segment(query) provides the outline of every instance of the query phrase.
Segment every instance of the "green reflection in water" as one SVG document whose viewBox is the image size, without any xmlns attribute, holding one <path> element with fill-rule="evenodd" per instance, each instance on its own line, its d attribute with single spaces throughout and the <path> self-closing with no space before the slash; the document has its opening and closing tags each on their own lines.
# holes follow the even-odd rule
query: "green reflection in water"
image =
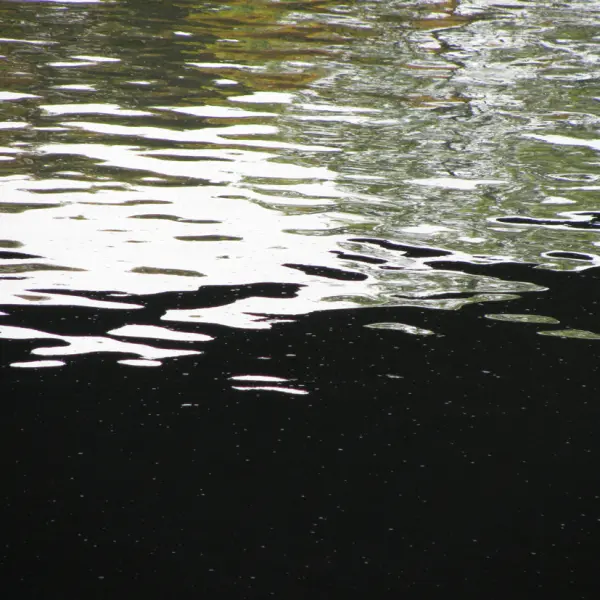
<svg viewBox="0 0 600 600">
<path fill-rule="evenodd" d="M 600 334 L 584 330 L 571 329 L 562 330 L 540 331 L 538 333 L 545 336 L 551 336 L 563 338 L 581 339 L 588 340 L 600 340 Z"/>
<path fill-rule="evenodd" d="M 0 273 L 5 274 L 14 274 L 47 271 L 71 271 L 75 272 L 79 271 L 83 271 L 85 270 L 72 267 L 37 263 L 27 263 L 25 264 L 18 264 L 0 265 Z"/>
<path fill-rule="evenodd" d="M 203 277 L 204 275 L 196 271 L 190 271 L 178 269 L 163 269 L 152 267 L 137 267 L 133 269 L 132 268 L 131 272 L 140 274 L 161 275 L 181 276 L 188 277 Z"/>
<path fill-rule="evenodd" d="M 361 253 L 384 262 L 353 262 L 352 268 L 369 276 L 367 283 L 340 289 L 330 280 L 315 288 L 313 304 L 343 300 L 358 305 L 412 305 L 451 308 L 541 290 L 532 284 L 429 270 L 402 252 L 352 242 L 355 235 L 448 249 L 484 263 L 496 257 L 530 262 L 561 271 L 588 268 L 582 261 L 545 255 L 550 251 L 584 253 L 594 265 L 600 240 L 600 227 L 575 228 L 577 214 L 596 210 L 600 176 L 598 128 L 597 18 L 600 6 L 597 1 L 493 6 L 464 0 L 365 2 L 344 5 L 326 0 L 299 2 L 252 1 L 164 3 L 130 0 L 122 2 L 72 5 L 65 11 L 44 3 L 0 4 L 3 40 L 0 44 L 0 207 L 3 244 L 21 245 L 60 264 L 79 257 L 90 269 L 120 274 L 123 290 L 138 285 L 125 276 L 138 270 L 188 278 L 188 246 L 177 241 L 210 241 L 194 259 L 209 281 L 224 282 L 220 243 L 244 240 L 247 256 L 231 256 L 231 280 L 285 278 L 277 268 L 284 263 L 341 266 L 333 250 Z M 162 204 L 166 214 L 141 213 L 145 205 Z M 472 294 L 471 298 L 435 298 L 447 292 Z M 203 234 L 204 224 L 219 224 L 219 234 Z M 530 223 L 501 221 L 514 216 L 534 219 Z M 144 243 L 125 246 L 131 236 Z M 75 239 L 81 252 L 68 251 Z M 32 270 L 30 264 L 5 268 Z"/>
<path fill-rule="evenodd" d="M 182 241 L 197 242 L 208 242 L 231 241 L 242 241 L 243 238 L 230 236 L 220 235 L 205 235 L 203 236 L 178 236 L 174 238 Z"/>
<path fill-rule="evenodd" d="M 541 315 L 523 314 L 515 314 L 503 313 L 501 314 L 489 314 L 485 315 L 488 319 L 500 321 L 519 323 L 546 324 L 558 324 L 561 322 L 553 318 Z"/>
<path fill-rule="evenodd" d="M 54 208 L 60 206 L 59 204 L 45 204 L 9 203 L 0 203 L 0 213 L 20 213 L 31 210 L 39 209 L 43 209 Z"/>
<path fill-rule="evenodd" d="M 383 322 L 379 323 L 376 323 L 365 325 L 365 327 L 376 329 L 390 330 L 395 331 L 399 331 L 413 335 L 421 336 L 425 336 L 434 335 L 434 332 L 429 330 L 406 324 L 394 322 Z"/>
<path fill-rule="evenodd" d="M 22 246 L 23 244 L 20 242 L 13 240 L 0 240 L 0 248 L 17 248 Z"/>
</svg>

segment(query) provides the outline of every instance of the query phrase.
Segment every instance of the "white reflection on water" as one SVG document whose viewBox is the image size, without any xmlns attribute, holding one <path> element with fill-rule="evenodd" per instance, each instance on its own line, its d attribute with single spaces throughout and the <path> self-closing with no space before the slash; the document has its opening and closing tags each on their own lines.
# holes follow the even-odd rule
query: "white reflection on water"
<svg viewBox="0 0 600 600">
<path fill-rule="evenodd" d="M 189 332 L 174 331 L 162 327 L 145 325 L 128 325 L 109 331 L 108 334 L 118 336 L 145 338 L 164 340 L 184 341 L 196 342 L 201 341 L 203 342 L 215 339 L 208 335 Z"/>
<path fill-rule="evenodd" d="M 255 65 L 247 65 L 231 63 L 211 62 L 213 63 L 202 63 L 190 62 L 189 65 L 203 70 L 235 70 L 255 72 L 262 72 L 266 70 L 266 67 Z"/>
<path fill-rule="evenodd" d="M 232 386 L 232 389 L 240 391 L 264 391 L 275 392 L 292 395 L 308 395 L 308 391 L 296 388 L 285 387 L 265 386 Z"/>
<path fill-rule="evenodd" d="M 467 303 L 511 298 L 507 293 L 540 290 L 536 286 L 436 270 L 402 250 L 369 244 L 368 238 L 449 248 L 458 256 L 465 244 L 477 244 L 484 261 L 495 255 L 537 262 L 552 248 L 551 241 L 534 239 L 537 222 L 497 227 L 496 216 L 539 212 L 554 230 L 569 231 L 564 219 L 553 224 L 552 204 L 583 202 L 581 191 L 598 191 L 591 173 L 573 174 L 569 161 L 549 174 L 537 148 L 554 144 L 567 159 L 570 147 L 600 150 L 597 138 L 588 138 L 597 121 L 575 90 L 554 100 L 557 79 L 571 86 L 595 78 L 594 40 L 578 26 L 590 26 L 580 12 L 575 35 L 559 23 L 569 23 L 571 9 L 477 0 L 438 6 L 425 1 L 410 3 L 361 3 L 343 8 L 343 13 L 274 6 L 273 23 L 253 23 L 256 39 L 234 26 L 204 24 L 205 32 L 215 26 L 216 46 L 192 47 L 198 20 L 154 20 L 166 37 L 149 27 L 144 46 L 159 40 L 151 59 L 127 52 L 131 28 L 114 6 L 103 4 L 112 26 L 125 25 L 124 38 L 104 46 L 83 41 L 76 48 L 53 41 L 0 39 L 11 47 L 22 43 L 40 54 L 6 53 L 11 78 L 0 93 L 1 105 L 13 112 L 2 123 L 2 159 L 0 239 L 27 256 L 1 259 L 2 302 L 8 305 L 57 305 L 129 310 L 145 308 L 127 296 L 199 290 L 206 286 L 226 286 L 270 282 L 300 286 L 295 297 L 238 299 L 224 306 L 188 308 L 167 307 L 162 321 L 262 329 L 323 308 L 395 305 L 456 309 Z M 69 345 L 43 349 L 37 353 L 134 352 L 142 359 L 120 361 L 127 365 L 156 366 L 166 351 L 103 337 L 81 338 L 47 335 Z M 208 336 L 157 326 L 131 324 L 111 330 L 108 335 L 188 343 L 208 341 Z M 277 37 L 262 37 L 276 23 L 297 34 L 314 57 L 295 47 L 277 55 Z M 336 24 L 321 43 L 301 36 L 305 23 Z M 113 291 L 107 300 L 76 295 L 76 291 Z M 436 294 L 472 291 L 473 297 L 437 299 Z M 397 322 L 372 325 L 418 333 Z M 263 57 L 265 39 L 274 47 Z M 62 29 L 47 32 L 62 39 Z M 353 27 L 367 38 L 351 36 Z"/>
<path fill-rule="evenodd" d="M 147 116 L 152 114 L 151 112 L 135 110 L 130 110 L 124 109 L 115 104 L 67 104 L 65 105 L 42 105 L 39 107 L 47 113 L 54 115 L 85 114 L 98 114 L 124 116 Z M 82 89 L 80 86 L 76 89 Z"/>
<path fill-rule="evenodd" d="M 89 61 L 93 61 L 103 63 L 103 62 L 110 63 L 120 62 L 122 60 L 117 58 L 111 57 L 96 56 L 82 55 L 76 55 L 72 57 L 78 60 Z"/>
<path fill-rule="evenodd" d="M 66 84 L 62 85 L 53 86 L 57 89 L 71 90 L 78 91 L 96 91 L 95 87 L 89 84 Z"/>
<path fill-rule="evenodd" d="M 105 352 L 129 354 L 136 354 L 143 358 L 154 359 L 174 357 L 201 353 L 197 351 L 169 349 L 161 349 L 139 344 L 134 344 L 121 342 L 107 338 L 91 336 L 60 336 L 58 339 L 68 342 L 69 346 L 43 347 L 37 348 L 32 351 L 32 354 L 47 356 L 72 356 L 100 352 Z"/>
<path fill-rule="evenodd" d="M 31 369 L 46 368 L 61 367 L 67 364 L 63 361 L 55 360 L 40 360 L 42 361 L 37 361 L 17 362 L 11 363 L 10 366 L 16 368 L 33 368 Z"/>
<path fill-rule="evenodd" d="M 170 188 L 137 186 L 135 190 L 66 191 L 52 195 L 53 200 L 62 202 L 54 207 L 2 215 L 2 238 L 22 240 L 24 251 L 44 258 L 13 261 L 16 271 L 38 263 L 81 270 L 45 271 L 33 268 L 32 279 L 7 281 L 3 286 L 4 292 L 15 295 L 33 287 L 40 289 L 110 290 L 141 294 L 173 290 L 195 290 L 201 285 L 226 285 L 272 281 L 299 283 L 299 273 L 282 265 L 299 261 L 339 268 L 339 260 L 329 251 L 336 236 L 305 236 L 292 233 L 297 230 L 326 231 L 336 224 L 332 216 L 323 214 L 286 214 L 250 200 L 278 203 L 277 195 L 262 196 L 244 188 L 211 186 Z M 15 205 L 34 202 L 48 203 L 49 194 L 36 195 L 25 189 L 32 184 L 28 181 L 12 181 L 5 184 Z M 133 271 L 145 267 L 202 273 L 203 278 L 145 274 Z M 311 282 L 324 284 L 316 294 L 315 300 L 334 283 L 311 277 Z M 64 183 L 46 183 L 36 185 L 45 190 Z M 90 187 L 86 182 L 78 182 L 72 187 Z M 317 191 L 300 187 L 297 193 Z M 338 215 L 339 223 L 343 224 L 343 215 Z M 232 199 L 223 194 L 239 197 Z"/>
<path fill-rule="evenodd" d="M 42 45 L 48 45 L 59 44 L 55 41 L 37 40 L 27 39 L 28 40 L 22 39 L 8 38 L 0 37 L 0 43 L 14 43 L 19 44 Z"/>
<path fill-rule="evenodd" d="M 406 183 L 418 185 L 444 188 L 448 189 L 467 190 L 473 190 L 482 185 L 499 185 L 506 184 L 507 182 L 500 180 L 489 179 L 491 180 L 481 179 L 469 180 L 456 177 L 447 177 L 445 178 L 430 178 L 406 180 Z"/>
<path fill-rule="evenodd" d="M 224 306 L 200 309 L 178 309 L 168 310 L 161 320 L 194 323 L 217 324 L 246 329 L 269 329 L 274 324 L 289 321 L 280 315 L 292 316 L 309 313 L 323 309 L 324 294 L 330 295 L 333 288 L 337 288 L 340 297 L 345 289 L 349 297 L 351 290 L 357 291 L 356 282 L 344 285 L 340 282 L 325 284 L 314 279 L 311 284 L 301 289 L 297 296 L 291 301 L 286 298 L 262 298 L 255 297 L 237 301 Z M 354 308 L 358 305 L 350 300 L 340 300 L 328 304 L 326 308 Z M 363 285 L 363 293 L 367 292 L 368 286 Z"/>
<path fill-rule="evenodd" d="M 232 96 L 229 100 L 236 102 L 264 104 L 291 104 L 295 97 L 295 95 L 291 93 L 268 91 L 260 91 L 248 95 Z M 222 82 L 227 80 L 219 80 Z"/>
<path fill-rule="evenodd" d="M 20 129 L 24 128 L 29 127 L 28 123 L 21 122 L 7 121 L 2 121 L 0 124 L 0 129 Z M 15 153 L 22 152 L 24 151 L 12 148 L 1 148 L 0 151 L 3 152 L 8 152 Z"/>
<path fill-rule="evenodd" d="M 230 377 L 231 380 L 240 381 L 270 382 L 284 382 L 288 381 L 287 379 L 273 376 L 257 375 L 238 375 Z"/>
<path fill-rule="evenodd" d="M 39 347 L 32 350 L 32 354 L 44 356 L 72 356 L 100 352 L 106 352 L 128 354 L 134 354 L 146 359 L 157 359 L 196 354 L 200 354 L 200 351 L 157 348 L 139 344 L 135 344 L 97 336 L 64 336 L 48 333 L 26 328 L 0 325 L 0 339 L 39 339 L 66 342 L 66 345 L 50 346 Z"/>
<path fill-rule="evenodd" d="M 277 113 L 254 111 L 249 111 L 235 107 L 217 106 L 203 105 L 205 106 L 175 107 L 158 106 L 154 109 L 177 112 L 183 114 L 192 115 L 197 117 L 212 118 L 245 118 L 268 117 L 275 117 Z"/>
<path fill-rule="evenodd" d="M 147 127 L 116 125 L 79 121 L 81 122 L 65 122 L 60 124 L 66 127 L 75 127 L 93 133 L 126 136 L 156 140 L 168 140 L 174 142 L 203 143 L 216 144 L 228 146 L 247 146 L 251 147 L 296 150 L 315 152 L 340 152 L 339 148 L 325 146 L 303 145 L 272 140 L 258 139 L 244 139 L 237 136 L 254 135 L 273 135 L 279 132 L 278 127 L 267 125 L 234 125 L 216 128 L 188 129 L 181 131 L 157 127 Z M 320 169 L 320 178 L 331 178 L 332 174 L 325 169 Z"/>
<path fill-rule="evenodd" d="M 0 101 L 8 101 L 19 100 L 29 98 L 35 98 L 40 96 L 27 93 L 12 92 L 4 91 L 0 91 Z"/>
<path fill-rule="evenodd" d="M 137 367 L 158 367 L 162 365 L 162 362 L 153 360 L 133 359 L 126 359 L 117 361 L 120 364 Z"/>
<path fill-rule="evenodd" d="M 231 183 L 241 181 L 243 177 L 254 177 L 278 179 L 334 179 L 334 174 L 325 168 L 283 164 L 267 160 L 276 157 L 268 153 L 247 153 L 227 151 L 213 155 L 214 160 L 209 160 L 211 151 L 196 151 L 197 161 L 180 161 L 163 158 L 154 158 L 155 155 L 169 157 L 186 156 L 186 150 L 149 150 L 145 152 L 133 146 L 114 146 L 98 144 L 65 145 L 58 144 L 51 146 L 42 146 L 39 150 L 40 154 L 79 155 L 98 160 L 105 167 L 114 167 L 151 172 L 172 177 L 194 178 L 212 183 Z M 250 145 L 240 144 L 237 139 L 234 145 Z M 191 159 L 194 155 L 187 154 Z"/>
<path fill-rule="evenodd" d="M 86 61 L 80 60 L 78 61 L 60 61 L 48 63 L 47 64 L 52 67 L 59 68 L 76 68 L 96 65 L 98 63 L 94 61 Z"/>
<path fill-rule="evenodd" d="M 524 134 L 523 137 L 546 142 L 552 144 L 558 145 L 587 147 L 594 150 L 600 151 L 600 139 L 582 139 L 559 135 Z"/>
</svg>

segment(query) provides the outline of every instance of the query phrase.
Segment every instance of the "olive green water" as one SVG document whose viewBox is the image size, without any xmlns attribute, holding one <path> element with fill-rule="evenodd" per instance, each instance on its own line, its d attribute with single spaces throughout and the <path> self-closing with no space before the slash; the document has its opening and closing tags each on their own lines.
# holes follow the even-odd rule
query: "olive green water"
<svg viewBox="0 0 600 600">
<path fill-rule="evenodd" d="M 299 314 L 330 308 L 418 304 L 435 308 L 458 308 L 466 302 L 505 298 L 510 314 L 510 297 L 540 289 L 533 284 L 432 269 L 427 262 L 377 244 L 373 240 L 445 249 L 455 258 L 472 262 L 525 261 L 558 270 L 579 270 L 598 265 L 600 190 L 600 2 L 446 1 L 310 1 L 132 2 L 0 2 L 0 305 L 37 304 L 95 305 L 109 309 L 131 308 L 126 295 L 195 290 L 204 285 L 239 285 L 257 282 L 296 283 L 304 286 L 294 298 L 252 298 L 211 309 L 172 309 L 163 318 L 171 329 L 179 323 L 219 323 L 234 327 L 263 328 Z M 53 336 L 49 333 L 7 326 L 0 329 L 2 338 Z M 111 291 L 114 300 L 95 300 L 69 291 Z M 164 328 L 130 334 L 134 337 L 166 337 Z M 435 299 L 450 292 L 476 292 L 469 298 Z M 100 342 L 116 344 L 109 335 Z"/>
</svg>

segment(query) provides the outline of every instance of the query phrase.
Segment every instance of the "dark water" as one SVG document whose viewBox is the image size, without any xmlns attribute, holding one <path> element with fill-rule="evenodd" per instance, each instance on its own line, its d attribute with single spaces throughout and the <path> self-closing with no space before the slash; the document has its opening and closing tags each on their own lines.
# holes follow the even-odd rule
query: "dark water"
<svg viewBox="0 0 600 600">
<path fill-rule="evenodd" d="M 0 497 L 8 525 L 0 556 L 11 598 L 119 598 L 145 593 L 160 598 L 448 597 L 478 598 L 596 598 L 600 527 L 599 438 L 600 140 L 600 2 L 478 1 L 323 1 L 139 2 L 0 2 L 0 319 L 3 447 L 9 482 Z"/>
</svg>

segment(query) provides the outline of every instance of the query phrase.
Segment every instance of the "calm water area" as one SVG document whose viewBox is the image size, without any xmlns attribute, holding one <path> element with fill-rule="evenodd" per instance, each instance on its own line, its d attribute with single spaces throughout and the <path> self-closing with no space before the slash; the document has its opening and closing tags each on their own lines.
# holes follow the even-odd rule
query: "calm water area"
<svg viewBox="0 0 600 600">
<path fill-rule="evenodd" d="M 548 598 L 596 598 L 600 590 L 595 571 L 600 553 L 600 307 L 600 0 L 400 0 L 58 1 L 0 0 L 0 437 L 9 481 L 0 499 L 8 528 L 0 554 L 11 599 L 129 598 L 138 593 L 160 598 L 446 598 Z"/>
</svg>

